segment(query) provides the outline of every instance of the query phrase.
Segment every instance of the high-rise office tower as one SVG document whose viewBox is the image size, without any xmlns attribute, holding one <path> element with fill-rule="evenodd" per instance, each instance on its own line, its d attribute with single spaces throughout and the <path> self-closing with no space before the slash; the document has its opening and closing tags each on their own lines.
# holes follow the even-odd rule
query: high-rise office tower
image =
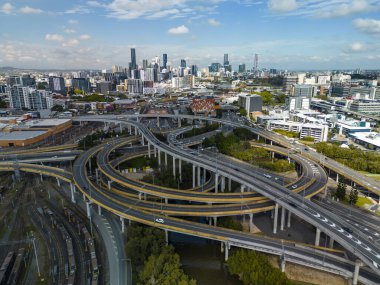
<svg viewBox="0 0 380 285">
<path fill-rule="evenodd" d="M 239 67 L 239 73 L 243 73 L 246 72 L 246 65 L 244 64 L 240 64 Z"/>
<path fill-rule="evenodd" d="M 49 89 L 53 92 L 64 94 L 66 93 L 64 79 L 63 77 L 58 77 L 52 76 L 54 77 L 49 77 Z"/>
<path fill-rule="evenodd" d="M 224 64 L 222 65 L 227 66 L 229 65 L 228 54 L 224 54 Z"/>
<path fill-rule="evenodd" d="M 258 69 L 258 54 L 255 54 L 254 59 L 254 66 L 253 67 L 254 71 L 257 71 Z"/>
<path fill-rule="evenodd" d="M 191 68 L 191 74 L 197 76 L 198 69 L 196 65 L 192 65 Z"/>
<path fill-rule="evenodd" d="M 181 65 L 180 66 L 184 68 L 186 68 L 186 60 L 185 59 L 181 59 Z"/>
<path fill-rule="evenodd" d="M 148 68 L 148 60 L 147 59 L 143 59 L 143 69 L 146 70 L 144 69 Z"/>
<path fill-rule="evenodd" d="M 135 48 L 131 48 L 131 69 L 133 70 L 137 69 L 136 58 L 136 53 Z"/>
<path fill-rule="evenodd" d="M 167 54 L 163 54 L 163 68 L 165 68 L 166 70 L 167 66 Z"/>
</svg>

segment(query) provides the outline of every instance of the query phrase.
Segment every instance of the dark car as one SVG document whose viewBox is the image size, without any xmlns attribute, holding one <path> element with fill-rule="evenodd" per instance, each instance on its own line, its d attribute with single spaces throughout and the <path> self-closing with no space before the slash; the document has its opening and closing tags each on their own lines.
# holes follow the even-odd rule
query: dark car
<svg viewBox="0 0 380 285">
<path fill-rule="evenodd" d="M 351 234 L 353 233 L 352 229 L 347 227 L 342 227 L 342 229 Z"/>
</svg>

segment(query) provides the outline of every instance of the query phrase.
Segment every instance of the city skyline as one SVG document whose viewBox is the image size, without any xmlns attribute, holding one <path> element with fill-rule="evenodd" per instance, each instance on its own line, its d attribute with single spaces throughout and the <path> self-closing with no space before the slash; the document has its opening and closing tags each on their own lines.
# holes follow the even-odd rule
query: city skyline
<svg viewBox="0 0 380 285">
<path fill-rule="evenodd" d="M 60 69 L 103 69 L 116 65 L 127 66 L 131 61 L 130 48 L 136 48 L 136 63 L 141 66 L 143 60 L 166 54 L 172 67 L 179 67 L 181 59 L 186 60 L 188 66 L 195 64 L 200 68 L 209 66 L 213 62 L 223 63 L 223 54 L 229 54 L 228 59 L 234 70 L 238 70 L 238 64 L 246 64 L 248 70 L 253 67 L 255 54 L 259 55 L 259 68 L 298 69 L 376 69 L 380 60 L 379 51 L 380 21 L 377 14 L 380 10 L 380 0 L 329 1 L 317 0 L 306 1 L 286 0 L 255 1 L 245 0 L 228 1 L 216 0 L 190 1 L 181 0 L 163 1 L 137 0 L 71 1 L 51 4 L 48 0 L 34 1 L 5 1 L 0 1 L 0 25 L 8 28 L 1 33 L 0 50 L 0 66 L 9 66 L 21 68 Z"/>
</svg>

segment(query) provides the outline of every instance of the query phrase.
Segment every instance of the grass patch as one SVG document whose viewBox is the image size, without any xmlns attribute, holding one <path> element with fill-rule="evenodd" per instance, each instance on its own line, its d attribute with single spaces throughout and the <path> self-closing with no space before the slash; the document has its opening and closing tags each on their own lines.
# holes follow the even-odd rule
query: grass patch
<svg viewBox="0 0 380 285">
<path fill-rule="evenodd" d="M 372 200 L 365 197 L 363 197 L 359 196 L 358 199 L 357 204 L 356 202 L 356 206 L 361 207 L 362 207 L 367 204 L 373 205 L 374 204 Z"/>
</svg>

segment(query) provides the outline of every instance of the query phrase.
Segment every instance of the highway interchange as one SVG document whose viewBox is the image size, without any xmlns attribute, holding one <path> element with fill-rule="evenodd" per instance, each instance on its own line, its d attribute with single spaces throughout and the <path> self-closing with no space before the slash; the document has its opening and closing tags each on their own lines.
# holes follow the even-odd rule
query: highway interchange
<svg viewBox="0 0 380 285">
<path fill-rule="evenodd" d="M 380 250 L 372 241 L 365 229 L 332 212 L 307 199 L 324 190 L 327 179 L 326 173 L 319 164 L 327 166 L 333 170 L 339 170 L 349 177 L 351 172 L 356 173 L 352 177 L 355 182 L 378 194 L 378 185 L 370 179 L 362 179 L 361 175 L 330 160 L 322 159 L 319 154 L 309 151 L 305 154 L 301 146 L 292 145 L 281 137 L 256 127 L 248 126 L 233 122 L 216 119 L 190 116 L 180 116 L 180 118 L 199 120 L 209 120 L 233 127 L 244 127 L 263 137 L 284 147 L 293 149 L 292 153 L 281 147 L 267 145 L 268 149 L 286 155 L 302 166 L 302 173 L 298 181 L 286 187 L 265 177 L 258 171 L 226 157 L 219 157 L 217 165 L 207 152 L 193 153 L 169 140 L 169 144 L 159 141 L 150 130 L 133 115 L 121 116 L 99 116 L 77 117 L 78 121 L 96 121 L 134 127 L 139 135 L 117 140 L 95 147 L 81 154 L 74 162 L 72 174 L 46 166 L 35 165 L 34 169 L 23 162 L 16 163 L 5 160 L 11 157 L 4 158 L 4 162 L 0 162 L 0 170 L 13 171 L 16 167 L 20 170 L 54 176 L 69 183 L 74 182 L 76 186 L 87 198 L 91 202 L 122 217 L 168 230 L 213 239 L 225 243 L 226 250 L 231 245 L 259 250 L 279 255 L 290 261 L 349 276 L 355 270 L 355 264 L 332 255 L 305 247 L 299 247 L 292 243 L 265 238 L 254 235 L 187 221 L 171 216 L 201 216 L 212 217 L 247 214 L 274 209 L 277 213 L 280 206 L 303 219 L 331 237 L 345 248 L 353 253 L 376 273 L 363 266 L 358 279 L 367 284 L 376 284 L 379 280 Z M 184 190 L 172 189 L 151 185 L 128 179 L 114 168 L 117 164 L 109 161 L 110 152 L 142 137 L 149 145 L 148 152 L 145 147 L 130 155 L 152 154 L 151 146 L 155 156 L 156 152 L 171 156 L 175 165 L 179 165 L 179 161 L 186 162 L 215 174 L 215 178 L 208 181 L 205 185 L 214 184 L 218 189 L 222 178 L 230 179 L 244 186 L 249 191 L 238 193 L 212 193 L 205 191 Z M 96 157 L 98 169 L 106 179 L 113 182 L 107 187 L 93 182 L 88 175 L 86 166 L 92 157 Z M 165 204 L 141 199 L 142 194 L 148 194 L 165 200 Z M 197 202 L 193 205 L 180 205 L 173 203 L 168 203 L 168 199 Z M 172 114 L 163 117 L 179 118 Z M 157 219 L 162 219 L 165 223 L 156 223 Z M 52 158 L 63 156 L 62 152 Z M 20 162 L 25 157 L 19 155 Z M 124 190 L 129 195 L 121 195 Z M 146 118 L 153 115 L 140 115 Z M 117 184 L 116 188 L 112 185 Z"/>
</svg>

